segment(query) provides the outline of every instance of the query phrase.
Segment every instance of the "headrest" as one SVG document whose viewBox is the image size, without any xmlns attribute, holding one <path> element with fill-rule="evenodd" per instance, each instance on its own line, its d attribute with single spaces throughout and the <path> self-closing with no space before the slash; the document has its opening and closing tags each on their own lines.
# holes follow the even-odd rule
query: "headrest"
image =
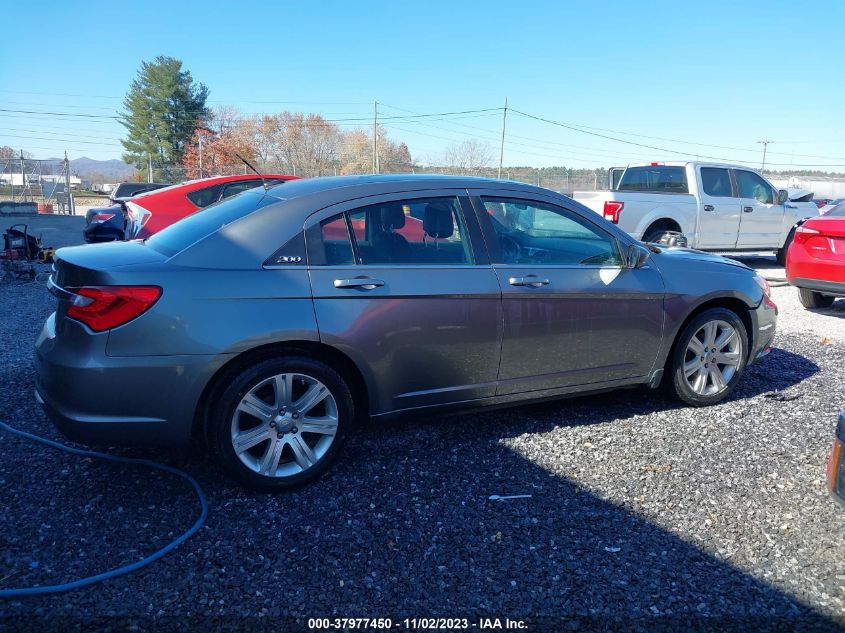
<svg viewBox="0 0 845 633">
<path fill-rule="evenodd" d="M 424 212 L 423 229 L 427 235 L 436 239 L 443 239 L 451 237 L 454 231 L 454 226 L 452 214 L 452 208 L 449 204 L 442 202 L 433 202 L 426 205 Z"/>
<path fill-rule="evenodd" d="M 405 226 L 406 219 L 405 214 L 401 205 L 381 206 L 381 218 L 382 228 L 385 230 L 398 229 Z"/>
</svg>

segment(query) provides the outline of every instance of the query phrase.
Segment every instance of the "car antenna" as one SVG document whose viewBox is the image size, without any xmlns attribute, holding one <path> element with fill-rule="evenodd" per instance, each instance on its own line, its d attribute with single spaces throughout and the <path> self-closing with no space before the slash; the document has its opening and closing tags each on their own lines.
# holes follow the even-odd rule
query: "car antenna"
<svg viewBox="0 0 845 633">
<path fill-rule="evenodd" d="M 249 162 L 239 154 L 235 151 L 235 156 L 239 159 L 250 169 L 259 176 L 262 182 L 262 185 L 266 192 L 268 190 L 268 186 L 265 180 L 263 175 Z"/>
</svg>

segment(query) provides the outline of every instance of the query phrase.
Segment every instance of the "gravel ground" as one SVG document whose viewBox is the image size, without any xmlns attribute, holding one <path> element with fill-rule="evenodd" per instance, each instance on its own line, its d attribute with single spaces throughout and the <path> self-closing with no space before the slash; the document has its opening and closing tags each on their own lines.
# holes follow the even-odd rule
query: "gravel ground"
<svg viewBox="0 0 845 633">
<path fill-rule="evenodd" d="M 171 554 L 138 573 L 57 596 L 0 601 L 0 628 L 151 626 L 207 626 L 301 628 L 312 616 L 371 617 L 451 616 L 529 618 L 530 628 L 559 628 L 563 616 L 586 628 L 635 623 L 642 627 L 832 629 L 845 624 L 845 511 L 831 500 L 824 487 L 824 464 L 838 410 L 845 405 L 844 305 L 816 314 L 801 309 L 793 288 L 776 288 L 773 296 L 782 309 L 776 350 L 750 370 L 732 400 L 709 409 L 686 409 L 651 392 L 635 390 L 495 412 L 366 426 L 354 436 L 338 466 L 324 479 L 296 493 L 272 496 L 245 492 L 225 481 L 197 447 L 185 451 L 121 450 L 124 455 L 149 457 L 187 470 L 197 478 L 209 497 L 210 514 L 203 530 Z M 135 560 L 186 530 L 198 512 L 191 490 L 175 478 L 138 468 L 80 459 L 0 433 L 0 588 L 63 582 Z M 33 400 L 32 342 L 54 303 L 42 284 L 1 286 L 0 419 L 23 429 L 61 440 Z M 531 497 L 493 501 L 493 494 Z"/>
</svg>

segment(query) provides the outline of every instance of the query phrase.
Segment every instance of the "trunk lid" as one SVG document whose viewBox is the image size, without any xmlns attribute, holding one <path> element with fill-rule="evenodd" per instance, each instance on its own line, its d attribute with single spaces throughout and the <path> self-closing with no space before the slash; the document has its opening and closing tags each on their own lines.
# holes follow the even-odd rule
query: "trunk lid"
<svg viewBox="0 0 845 633">
<path fill-rule="evenodd" d="M 90 285 L 107 285 L 113 281 L 112 272 L 129 266 L 155 266 L 164 263 L 168 257 L 146 246 L 143 242 L 107 242 L 107 243 L 61 248 L 55 253 L 52 280 L 54 284 L 62 288 Z"/>
</svg>

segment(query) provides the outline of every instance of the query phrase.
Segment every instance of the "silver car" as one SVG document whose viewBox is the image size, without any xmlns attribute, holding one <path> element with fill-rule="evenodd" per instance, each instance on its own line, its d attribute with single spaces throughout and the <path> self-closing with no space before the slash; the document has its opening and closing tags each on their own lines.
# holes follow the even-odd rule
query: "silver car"
<svg viewBox="0 0 845 633">
<path fill-rule="evenodd" d="M 690 250 L 643 245 L 570 198 L 534 186 L 486 179 L 401 175 L 311 179 L 252 190 L 196 213 L 141 242 L 103 244 L 60 249 L 49 285 L 59 302 L 36 342 L 37 397 L 65 435 L 86 443 L 207 443 L 225 472 L 248 486 L 281 490 L 315 479 L 331 465 L 356 420 L 504 405 L 637 385 L 654 388 L 662 385 L 689 406 L 719 403 L 732 392 L 748 364 L 767 352 L 774 336 L 777 311 L 764 280 L 740 263 Z"/>
</svg>

